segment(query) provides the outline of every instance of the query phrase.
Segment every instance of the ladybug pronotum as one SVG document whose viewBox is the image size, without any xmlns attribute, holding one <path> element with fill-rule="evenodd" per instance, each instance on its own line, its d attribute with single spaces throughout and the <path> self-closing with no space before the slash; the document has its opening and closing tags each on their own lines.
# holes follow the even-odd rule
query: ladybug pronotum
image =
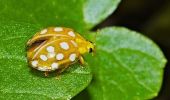
<svg viewBox="0 0 170 100">
<path fill-rule="evenodd" d="M 84 64 L 84 60 L 82 56 L 84 54 L 88 52 L 91 53 L 94 51 L 94 46 L 91 42 L 86 40 L 72 29 L 68 28 L 60 27 L 50 27 L 45 29 L 44 29 L 39 32 L 36 33 L 27 43 L 27 48 L 28 46 L 27 53 L 28 63 L 34 68 L 40 71 L 44 71 L 46 76 L 48 75 L 48 72 L 56 70 L 59 70 L 59 72 L 62 72 L 70 65 L 78 61 L 82 64 Z"/>
</svg>

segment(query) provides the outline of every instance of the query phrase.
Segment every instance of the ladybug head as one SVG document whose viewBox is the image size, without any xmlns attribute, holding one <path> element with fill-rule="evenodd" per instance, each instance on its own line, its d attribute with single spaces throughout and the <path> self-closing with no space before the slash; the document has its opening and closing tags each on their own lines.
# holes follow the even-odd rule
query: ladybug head
<svg viewBox="0 0 170 100">
<path fill-rule="evenodd" d="M 94 44 L 90 41 L 85 40 L 83 39 L 84 40 L 80 39 L 76 39 L 76 41 L 78 44 L 78 49 L 80 53 L 80 54 L 91 53 L 93 54 L 95 50 L 93 49 L 95 49 Z"/>
</svg>

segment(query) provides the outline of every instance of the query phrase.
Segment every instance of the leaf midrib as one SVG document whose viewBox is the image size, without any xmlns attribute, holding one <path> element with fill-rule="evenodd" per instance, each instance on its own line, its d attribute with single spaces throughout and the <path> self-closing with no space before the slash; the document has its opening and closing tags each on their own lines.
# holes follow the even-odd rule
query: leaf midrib
<svg viewBox="0 0 170 100">
<path fill-rule="evenodd" d="M 132 77 L 133 76 L 133 77 L 136 80 L 137 84 L 138 84 L 147 90 L 146 90 L 149 91 L 149 92 L 154 93 L 154 90 L 148 87 L 146 85 L 144 85 L 144 83 L 139 80 L 134 76 L 134 73 L 130 69 L 128 69 L 126 67 L 124 67 L 125 66 L 120 63 L 120 61 L 116 57 L 115 55 L 114 52 L 112 52 L 114 58 L 114 61 L 116 61 L 119 65 L 122 66 L 122 68 L 126 69 L 128 71 L 128 73 L 130 73 Z M 102 79 L 104 78 L 104 75 L 101 70 L 99 70 L 99 74 L 103 75 L 99 77 L 99 82 L 104 83 Z M 106 99 L 104 98 L 105 96 L 104 95 L 108 95 L 104 92 L 104 86 L 101 86 L 102 92 L 103 92 L 102 94 L 102 96 L 103 97 L 102 100 Z M 119 85 L 119 88 L 118 89 L 120 90 L 120 92 L 125 93 L 123 91 L 126 91 L 122 88 L 122 86 Z M 102 52 L 111 53 L 111 52 L 107 52 L 107 51 L 101 49 Z M 149 56 L 155 59 L 155 60 L 158 60 L 155 57 L 152 56 Z M 148 55 L 146 53 L 141 52 L 138 50 L 140 53 Z M 123 91 L 119 89 L 119 88 L 123 89 Z M 117 84 L 117 82 L 113 80 Z M 114 84 L 113 85 L 115 85 L 117 87 L 117 85 Z M 130 49 L 130 50 L 132 50 Z M 111 83 L 112 84 L 112 82 Z M 113 61 L 113 60 L 112 60 Z M 130 70 L 130 71 L 129 71 Z"/>
</svg>

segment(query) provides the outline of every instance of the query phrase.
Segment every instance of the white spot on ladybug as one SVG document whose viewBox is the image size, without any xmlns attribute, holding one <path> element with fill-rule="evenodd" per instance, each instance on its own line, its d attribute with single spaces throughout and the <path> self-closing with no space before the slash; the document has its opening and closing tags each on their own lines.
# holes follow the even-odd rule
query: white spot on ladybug
<svg viewBox="0 0 170 100">
<path fill-rule="evenodd" d="M 54 56 L 56 55 L 55 52 L 51 52 L 49 53 L 48 53 L 47 57 L 50 58 L 56 57 Z"/>
<path fill-rule="evenodd" d="M 56 32 L 60 32 L 63 31 L 63 28 L 61 27 L 58 27 L 54 28 L 55 33 Z"/>
<path fill-rule="evenodd" d="M 54 52 L 54 47 L 53 46 L 49 46 L 45 49 L 49 52 Z"/>
<path fill-rule="evenodd" d="M 31 63 L 33 67 L 37 67 L 38 63 L 38 61 L 37 60 L 33 60 L 35 61 L 31 61 L 33 62 Z"/>
<path fill-rule="evenodd" d="M 61 53 L 58 53 L 56 56 L 57 61 L 58 60 L 62 60 L 64 57 L 65 56 Z"/>
<path fill-rule="evenodd" d="M 71 40 L 71 43 L 76 47 L 77 47 L 77 43 L 75 41 Z"/>
<path fill-rule="evenodd" d="M 43 29 L 40 33 L 41 34 L 45 34 L 47 31 L 47 29 Z"/>
<path fill-rule="evenodd" d="M 67 35 L 73 36 L 71 37 L 75 37 L 75 35 L 73 31 L 71 31 L 67 33 L 69 34 Z"/>
<path fill-rule="evenodd" d="M 47 71 L 52 70 L 46 66 L 42 67 L 38 67 L 38 70 L 43 71 Z"/>
<path fill-rule="evenodd" d="M 64 42 L 61 42 L 60 45 L 62 49 L 67 50 L 69 49 L 69 47 L 68 43 Z"/>
<path fill-rule="evenodd" d="M 55 63 L 55 62 L 51 64 L 52 71 L 53 70 L 58 69 L 58 63 Z"/>
<path fill-rule="evenodd" d="M 41 60 L 46 61 L 48 60 L 46 59 L 48 59 L 46 55 L 40 55 Z"/>
<path fill-rule="evenodd" d="M 70 61 L 74 61 L 76 58 L 76 53 L 75 55 L 74 53 L 69 56 Z"/>
</svg>

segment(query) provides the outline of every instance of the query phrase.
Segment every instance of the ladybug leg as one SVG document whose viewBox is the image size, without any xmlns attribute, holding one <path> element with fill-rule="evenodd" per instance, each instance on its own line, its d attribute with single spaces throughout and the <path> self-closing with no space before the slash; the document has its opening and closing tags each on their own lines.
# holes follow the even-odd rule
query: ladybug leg
<svg viewBox="0 0 170 100">
<path fill-rule="evenodd" d="M 78 58 L 81 65 L 84 65 L 85 63 L 84 58 L 82 56 L 78 56 L 80 57 Z"/>
<path fill-rule="evenodd" d="M 44 75 L 47 77 L 49 75 L 47 70 L 46 72 L 45 70 Z"/>
<path fill-rule="evenodd" d="M 64 66 L 61 70 L 57 71 L 57 74 L 56 79 L 60 79 L 60 74 L 66 70 L 69 66 L 69 64 L 68 64 Z"/>
<path fill-rule="evenodd" d="M 62 68 L 62 69 L 57 72 L 57 74 L 60 74 L 64 71 L 69 67 L 69 64 L 68 64 L 66 65 Z"/>
</svg>

